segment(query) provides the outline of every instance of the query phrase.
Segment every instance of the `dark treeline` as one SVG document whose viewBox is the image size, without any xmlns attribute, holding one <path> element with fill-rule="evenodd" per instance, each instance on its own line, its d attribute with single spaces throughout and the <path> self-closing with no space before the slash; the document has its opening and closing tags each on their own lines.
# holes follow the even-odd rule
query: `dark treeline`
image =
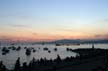
<svg viewBox="0 0 108 71">
<path fill-rule="evenodd" d="M 94 60 L 94 62 L 99 60 L 100 58 L 100 60 L 103 59 L 105 60 L 104 66 L 100 66 L 101 65 L 101 63 L 98 68 L 98 66 L 93 68 L 96 68 L 91 70 L 93 71 L 93 70 L 98 71 L 102 70 L 100 71 L 107 71 L 108 64 L 107 59 L 108 61 L 108 50 L 102 49 L 77 49 L 72 51 L 76 52 L 81 53 L 75 57 L 67 57 L 64 59 L 60 59 L 62 58 L 58 55 L 57 54 L 57 58 L 53 60 L 52 59 L 48 60 L 46 58 L 42 58 L 37 60 L 34 58 L 31 60 L 29 64 L 28 65 L 25 61 L 22 65 L 21 67 L 21 65 L 20 58 L 17 59 L 14 67 L 12 70 L 8 70 L 5 66 L 1 60 L 0 65 L 0 71 L 57 71 L 55 70 L 60 71 L 58 70 L 64 68 L 68 67 L 71 67 L 77 65 L 77 66 L 81 64 L 85 64 L 85 69 L 86 67 L 86 63 L 92 63 Z M 72 69 L 71 71 L 73 71 Z"/>
</svg>

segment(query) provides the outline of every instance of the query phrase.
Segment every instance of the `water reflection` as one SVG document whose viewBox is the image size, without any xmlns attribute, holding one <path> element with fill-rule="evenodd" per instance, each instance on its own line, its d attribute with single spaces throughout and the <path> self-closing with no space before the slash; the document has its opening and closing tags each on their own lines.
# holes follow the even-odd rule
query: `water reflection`
<svg viewBox="0 0 108 71">
<path fill-rule="evenodd" d="M 33 58 L 34 56 L 35 59 L 39 59 L 44 58 L 42 59 L 46 58 L 50 60 L 51 59 L 55 59 L 57 57 L 58 53 L 62 59 L 67 57 L 68 55 L 68 57 L 72 56 L 76 56 L 77 54 L 73 52 L 72 53 L 72 49 L 83 48 L 91 48 L 91 45 L 87 45 L 73 46 L 62 46 L 48 45 L 27 45 L 29 46 L 23 45 L 20 46 L 18 45 L 14 46 L 12 46 L 8 47 L 10 46 L 5 46 L 7 50 L 8 49 L 9 49 L 9 53 L 5 54 L 7 55 L 2 55 L 2 50 L 4 46 L 1 47 L 0 52 L 0 60 L 2 60 L 4 64 L 5 64 L 7 68 L 13 68 L 13 64 L 14 65 L 16 60 L 17 60 L 18 57 L 20 57 L 21 63 L 26 62 L 27 62 L 27 65 Z M 108 46 L 108 44 L 98 44 L 100 45 L 95 45 L 95 48 L 107 48 Z M 31 49 L 31 54 L 32 55 L 28 56 L 24 53 L 26 53 L 26 49 L 29 48 Z M 32 52 L 35 50 L 36 50 L 36 52 Z M 70 51 L 67 51 L 68 50 Z"/>
</svg>

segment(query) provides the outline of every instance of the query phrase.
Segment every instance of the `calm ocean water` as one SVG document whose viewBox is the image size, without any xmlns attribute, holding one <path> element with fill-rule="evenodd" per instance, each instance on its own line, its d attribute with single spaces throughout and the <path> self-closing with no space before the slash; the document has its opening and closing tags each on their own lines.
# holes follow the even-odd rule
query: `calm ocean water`
<svg viewBox="0 0 108 71">
<path fill-rule="evenodd" d="M 92 45 L 88 44 L 83 44 L 85 45 L 75 46 L 62 46 L 48 45 L 20 45 L 21 46 L 21 50 L 20 51 L 10 50 L 10 52 L 8 54 L 4 55 L 2 55 L 2 50 L 1 52 L 2 46 L 0 49 L 0 62 L 2 60 L 4 64 L 5 64 L 8 69 L 10 69 L 14 67 L 15 62 L 19 56 L 20 58 L 21 63 L 25 62 L 29 63 L 33 58 L 34 56 L 36 60 L 37 59 L 44 58 L 50 59 L 54 59 L 58 56 L 56 55 L 59 54 L 61 58 L 64 58 L 68 56 L 68 57 L 71 56 L 76 56 L 76 53 L 72 52 L 67 52 L 66 49 L 67 48 L 75 49 L 80 48 L 92 48 Z M 28 48 L 32 47 L 37 51 L 34 53 L 32 52 L 30 56 L 26 56 L 25 51 L 27 51 L 23 48 L 26 46 Z M 107 49 L 108 48 L 108 44 L 97 44 L 96 43 L 95 48 L 100 48 Z M 52 53 L 48 53 L 48 51 L 44 51 L 43 48 L 44 48 L 47 47 L 51 52 Z M 54 48 L 57 48 L 57 51 L 54 51 Z M 18 47 L 19 45 L 15 45 L 15 47 Z M 7 45 L 6 47 L 8 47 Z"/>
</svg>

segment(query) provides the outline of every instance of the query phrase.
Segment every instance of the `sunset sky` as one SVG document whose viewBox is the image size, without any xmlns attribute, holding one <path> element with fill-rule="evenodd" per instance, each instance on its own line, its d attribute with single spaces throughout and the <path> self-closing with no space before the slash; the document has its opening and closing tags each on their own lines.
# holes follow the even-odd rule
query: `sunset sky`
<svg viewBox="0 0 108 71">
<path fill-rule="evenodd" d="M 5 40 L 29 40 L 44 41 L 48 40 L 65 39 L 108 39 L 108 0 L 0 0 L 0 39 Z"/>
</svg>

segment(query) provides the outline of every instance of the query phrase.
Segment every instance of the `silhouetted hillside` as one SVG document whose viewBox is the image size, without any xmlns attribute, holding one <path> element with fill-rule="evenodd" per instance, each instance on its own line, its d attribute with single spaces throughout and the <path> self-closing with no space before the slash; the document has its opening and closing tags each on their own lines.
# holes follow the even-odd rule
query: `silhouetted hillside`
<svg viewBox="0 0 108 71">
<path fill-rule="evenodd" d="M 56 43 L 67 44 L 78 43 L 83 44 L 87 44 L 91 43 L 89 44 L 96 43 L 108 43 L 108 39 L 104 39 L 100 40 L 102 39 L 97 40 L 99 39 L 95 40 L 80 40 L 78 39 L 74 40 L 68 39 L 70 40 L 66 39 L 62 39 L 64 40 L 57 40 L 50 43 Z"/>
</svg>

